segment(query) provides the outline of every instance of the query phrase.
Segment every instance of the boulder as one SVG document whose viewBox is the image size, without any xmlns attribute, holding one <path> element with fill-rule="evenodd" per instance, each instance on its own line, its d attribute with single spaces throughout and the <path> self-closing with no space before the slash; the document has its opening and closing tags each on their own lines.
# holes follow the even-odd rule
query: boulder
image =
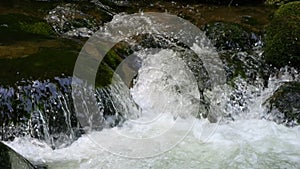
<svg viewBox="0 0 300 169">
<path fill-rule="evenodd" d="M 287 82 L 277 89 L 273 94 L 266 102 L 267 112 L 266 119 L 272 120 L 280 124 L 284 124 L 288 126 L 292 126 L 299 125 L 300 123 L 300 83 L 298 82 Z"/>
<path fill-rule="evenodd" d="M 257 81 L 257 78 L 266 79 L 268 78 L 268 68 L 262 59 L 261 50 L 263 43 L 260 36 L 255 33 L 250 31 L 246 29 L 242 26 L 238 24 L 234 23 L 220 22 L 214 22 L 204 26 L 202 29 L 205 31 L 206 35 L 211 41 L 216 48 L 224 64 L 224 68 L 226 71 L 227 80 L 233 85 L 234 79 L 239 76 L 245 79 L 249 82 L 253 82 Z"/>
<path fill-rule="evenodd" d="M 275 67 L 279 68 L 288 65 L 298 68 L 300 68 L 300 48 L 299 50 L 300 42 L 300 1 L 296 2 L 291 2 L 287 4 L 283 5 L 275 12 L 274 17 L 267 29 L 267 33 L 265 51 L 265 56 L 266 62 L 270 64 Z"/>
<path fill-rule="evenodd" d="M 45 169 L 48 167 L 44 166 L 36 166 L 31 163 L 26 159 L 16 152 L 6 145 L 4 143 L 0 142 L 0 168 L 3 169 Z"/>
</svg>

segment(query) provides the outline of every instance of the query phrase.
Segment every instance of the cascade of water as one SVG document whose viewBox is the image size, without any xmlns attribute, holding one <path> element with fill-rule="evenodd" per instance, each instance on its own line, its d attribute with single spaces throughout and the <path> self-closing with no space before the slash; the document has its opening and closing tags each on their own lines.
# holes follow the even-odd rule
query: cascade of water
<svg viewBox="0 0 300 169">
<path fill-rule="evenodd" d="M 0 109 L 2 117 L 1 120 L 1 140 L 7 141 L 12 140 L 16 137 L 29 136 L 45 141 L 50 146 L 55 149 L 65 147 L 69 145 L 83 133 L 84 124 L 79 124 L 75 112 L 71 95 L 71 77 L 65 78 L 56 78 L 56 82 L 44 81 L 23 82 L 19 83 L 17 88 L 9 87 L 10 88 L 1 87 L 1 104 Z M 105 88 L 87 91 L 90 94 L 95 94 L 98 99 L 98 110 L 95 110 L 99 116 L 95 117 L 94 121 L 97 121 L 96 126 L 102 128 L 115 126 L 122 123 L 127 116 L 137 116 L 138 109 L 134 102 L 130 102 L 128 95 L 125 91 L 120 89 L 120 84 Z M 82 100 L 87 101 L 87 97 Z M 121 93 L 117 91 L 124 91 Z M 125 112 L 132 112 L 130 113 L 123 113 Z"/>
<path fill-rule="evenodd" d="M 261 119 L 266 116 L 263 104 L 281 84 L 282 81 L 299 81 L 299 72 L 291 73 L 280 69 L 279 75 L 270 77 L 267 88 L 261 78 L 254 83 L 248 83 L 245 79 L 238 77 L 234 79 L 234 85 L 226 84 L 212 84 L 211 81 L 218 81 L 218 76 L 212 77 L 212 70 L 195 72 L 201 68 L 203 63 L 196 59 L 190 59 L 190 55 L 179 50 L 183 47 L 169 40 L 167 36 L 160 50 L 150 50 L 151 46 L 136 45 L 133 38 L 130 44 L 135 47 L 134 54 L 141 63 L 138 67 L 137 75 L 130 90 L 117 75 L 112 84 L 103 89 L 89 90 L 88 86 L 83 90 L 79 90 L 75 92 L 82 105 L 80 116 L 71 114 L 76 111 L 71 107 L 70 82 L 66 79 L 59 79 L 60 91 L 52 83 L 44 82 L 37 82 L 32 86 L 19 87 L 18 91 L 12 88 L 1 88 L 2 97 L 0 103 L 4 105 L 1 110 L 3 115 L 11 115 L 6 113 L 15 110 L 12 101 L 16 94 L 23 104 L 19 104 L 19 108 L 26 110 L 31 116 L 21 116 L 30 119 L 32 127 L 26 130 L 36 130 L 50 141 L 50 146 L 61 138 L 59 146 L 67 141 L 68 147 L 52 150 L 49 145 L 29 137 L 19 137 L 7 144 L 35 163 L 46 163 L 49 168 L 172 168 L 219 168 L 223 167 L 264 168 L 268 167 L 289 168 L 298 168 L 300 159 L 299 127 L 291 128 Z M 126 15 L 116 15 L 111 23 L 105 29 L 120 27 L 124 24 L 140 24 L 141 20 L 153 26 L 151 28 L 140 26 L 140 29 L 151 29 L 156 33 L 163 26 L 155 23 L 144 16 L 136 16 L 127 21 Z M 210 47 L 209 41 L 203 36 L 199 35 L 197 44 L 192 45 L 193 51 L 200 56 L 200 61 L 206 59 L 205 63 L 216 63 L 211 60 L 218 55 Z M 126 32 L 121 32 L 118 37 L 111 37 L 111 32 L 107 31 L 102 34 L 110 39 L 121 40 L 126 36 Z M 91 95 L 96 95 L 96 109 L 90 109 L 85 105 L 89 104 Z M 216 74 L 221 73 L 220 66 L 211 64 L 207 68 L 216 70 Z M 66 130 L 54 127 L 56 120 L 65 125 Z M 80 127 L 86 132 L 78 138 L 77 133 Z M 215 122 L 222 118 L 222 123 L 210 123 L 205 117 Z M 56 112 L 56 116 L 48 116 L 48 112 Z M 2 136 L 8 127 L 2 126 Z M 81 126 L 77 123 L 76 118 L 81 118 Z M 134 159 L 140 157 L 149 157 L 156 156 L 152 158 Z M 63 133 L 63 136 L 54 136 L 56 133 Z M 146 142 L 138 142 L 145 138 Z M 134 157 L 129 159 L 125 156 Z M 134 32 L 135 30 L 125 30 Z"/>
</svg>

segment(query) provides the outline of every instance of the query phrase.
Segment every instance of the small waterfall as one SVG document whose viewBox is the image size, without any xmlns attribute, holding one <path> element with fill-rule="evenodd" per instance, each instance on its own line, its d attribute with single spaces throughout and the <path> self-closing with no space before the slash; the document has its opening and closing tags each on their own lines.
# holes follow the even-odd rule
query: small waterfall
<svg viewBox="0 0 300 169">
<path fill-rule="evenodd" d="M 161 35 L 160 32 L 170 28 L 155 22 L 144 14 L 132 16 L 119 14 L 114 16 L 113 20 L 104 26 L 100 35 L 108 41 L 126 41 L 128 50 L 132 52 L 130 56 L 126 56 L 124 60 L 130 59 L 137 62 L 131 67 L 133 80 L 128 83 L 120 71 L 126 67 L 126 63 L 122 62 L 124 67 L 116 67 L 114 76 L 111 83 L 104 87 L 94 89 L 83 80 L 69 77 L 55 78 L 55 82 L 50 80 L 44 81 L 28 81 L 20 82 L 14 87 L 0 87 L 0 104 L 1 121 L 1 139 L 27 158 L 38 164 L 45 163 L 51 168 L 157 168 L 207 168 L 239 168 L 265 168 L 269 167 L 286 168 L 297 168 L 300 164 L 299 126 L 291 128 L 271 122 L 277 116 L 267 112 L 265 104 L 268 98 L 286 81 L 299 81 L 299 74 L 296 70 L 287 68 L 276 71 L 267 81 L 256 72 L 254 65 L 261 60 L 261 45 L 251 53 L 241 51 L 231 56 L 240 59 L 250 70 L 245 74 L 255 77 L 250 81 L 240 76 L 233 78 L 231 82 L 224 81 L 224 74 L 226 78 L 226 63 L 219 61 L 219 56 L 210 42 L 203 33 L 196 37 L 186 32 L 178 32 L 177 39 L 173 39 L 167 34 Z M 189 40 L 196 39 L 195 43 L 187 45 L 177 41 L 182 36 Z M 143 34 L 138 34 L 136 29 L 123 29 L 129 26 L 142 28 Z M 118 28 L 124 30 L 114 32 Z M 74 108 L 74 98 L 77 104 Z M 133 35 L 126 39 L 126 35 Z M 154 31 L 150 33 L 145 30 Z"/>
<path fill-rule="evenodd" d="M 121 77 L 114 77 L 113 83 L 105 87 L 93 90 L 80 79 L 68 77 L 58 77 L 53 80 L 37 81 L 23 81 L 16 83 L 14 87 L 1 87 L 0 107 L 1 115 L 1 140 L 7 141 L 12 140 L 16 137 L 30 136 L 44 141 L 53 148 L 60 148 L 68 146 L 84 133 L 120 125 L 129 120 L 133 120 L 152 113 L 168 113 L 173 114 L 173 118 L 186 118 L 191 116 L 199 118 L 207 118 L 212 122 L 218 122 L 221 118 L 223 123 L 245 119 L 275 119 L 266 113 L 262 105 L 280 85 L 281 81 L 288 80 L 300 81 L 297 73 L 293 75 L 280 70 L 277 76 L 271 76 L 266 87 L 264 80 L 255 70 L 258 62 L 262 62 L 261 53 L 261 42 L 256 44 L 251 53 L 241 51 L 232 55 L 244 63 L 249 70 L 247 76 L 254 76 L 254 80 L 250 82 L 241 77 L 235 78 L 232 83 L 214 84 L 221 77 L 217 76 L 225 66 L 216 64 L 204 65 L 208 63 L 219 63 L 213 60 L 218 56 L 209 40 L 202 34 L 196 37 L 191 37 L 182 31 L 178 37 L 196 38 L 195 43 L 189 47 L 176 39 L 170 38 L 168 34 L 162 35 L 158 32 L 166 30 L 162 25 L 143 15 L 137 15 L 131 18 L 132 23 L 126 21 L 127 15 L 115 15 L 113 20 L 104 27 L 101 35 L 106 36 L 116 33 L 116 36 L 110 36 L 109 40 L 118 41 L 127 34 L 133 36 L 125 40 L 127 44 L 126 48 L 132 52 L 124 61 L 131 59 L 137 61 L 133 70 L 137 75 L 131 82 L 133 86 L 130 90 L 119 78 L 124 78 L 123 72 L 118 72 Z M 136 27 L 133 23 L 144 23 L 153 27 L 141 27 L 146 30 L 150 29 L 154 33 L 136 34 L 135 30 L 124 30 L 125 32 L 113 32 L 113 28 L 123 28 L 124 24 Z M 73 79 L 81 88 L 73 88 L 79 107 L 74 107 L 71 84 Z M 213 71 L 207 69 L 213 69 L 219 73 L 212 74 Z M 88 104 L 97 104 L 92 107 Z M 92 98 L 89 96 L 97 96 Z"/>
<path fill-rule="evenodd" d="M 72 106 L 70 94 L 70 78 L 56 78 L 55 82 L 45 81 L 24 81 L 16 83 L 16 87 L 7 89 L 5 87 L 1 87 L 2 90 L 1 104 L 9 104 L 9 106 L 1 106 L 1 113 L 3 117 L 1 136 L 1 140 L 6 140 L 13 139 L 16 137 L 30 135 L 35 138 L 37 138 L 45 141 L 54 148 L 64 145 L 69 145 L 75 137 L 76 120 L 74 120 L 74 115 L 72 115 Z M 9 95 L 8 94 L 4 95 L 3 91 L 10 90 L 11 91 Z M 6 110 L 10 108 L 10 112 Z"/>
<path fill-rule="evenodd" d="M 193 74 L 184 63 L 184 61 L 178 57 L 179 53 L 166 49 L 154 54 L 141 53 L 137 54 L 142 59 L 142 65 L 138 72 L 138 76 L 131 91 L 134 99 L 143 110 L 143 113 L 155 113 L 159 114 L 168 113 L 173 114 L 174 118 L 181 117 L 187 117 L 191 115 L 197 116 L 207 110 L 204 109 L 200 110 L 200 99 L 200 94 L 198 86 Z"/>
<path fill-rule="evenodd" d="M 0 99 L 1 103 L 0 110 L 2 118 L 1 119 L 1 140 L 5 141 L 12 140 L 16 137 L 30 136 L 45 142 L 54 149 L 68 146 L 85 132 L 84 124 L 79 123 L 77 114 L 75 112 L 73 101 L 71 94 L 71 87 L 72 77 L 58 77 L 53 81 L 48 80 L 42 81 L 25 81 L 17 83 L 15 87 L 1 87 L 0 90 L 1 95 Z M 124 92 L 120 94 L 118 91 L 122 91 L 118 85 L 112 85 L 110 87 L 87 91 L 90 94 L 96 95 L 98 107 L 94 114 L 98 114 L 92 120 L 97 121 L 97 127 L 101 129 L 108 127 L 112 127 L 122 123 L 129 114 L 123 112 L 129 112 L 129 111 L 130 103 L 127 96 Z M 130 108 L 130 110 L 134 111 L 138 112 L 138 108 Z M 87 100 L 83 97 L 83 103 Z M 132 107 L 136 106 L 133 102 Z"/>
</svg>

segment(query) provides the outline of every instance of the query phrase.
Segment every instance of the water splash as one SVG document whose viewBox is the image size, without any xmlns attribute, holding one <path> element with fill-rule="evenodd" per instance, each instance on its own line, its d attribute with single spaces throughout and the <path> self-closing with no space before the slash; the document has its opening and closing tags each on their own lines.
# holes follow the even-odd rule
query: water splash
<svg viewBox="0 0 300 169">
<path fill-rule="evenodd" d="M 194 83 L 193 72 L 184 58 L 177 56 L 178 50 L 164 49 L 159 52 L 150 53 L 142 48 L 135 53 L 143 61 L 138 72 L 138 75 L 130 92 L 124 84 L 113 86 L 97 92 L 102 97 L 98 97 L 98 111 L 92 112 L 86 111 L 86 116 L 93 118 L 87 120 L 88 131 L 67 147 L 54 150 L 46 143 L 30 137 L 21 137 L 6 143 L 27 158 L 37 164 L 43 163 L 48 165 L 48 168 L 129 168 L 238 168 L 299 168 L 300 146 L 299 142 L 300 132 L 299 126 L 291 128 L 261 119 L 266 115 L 262 103 L 285 81 L 299 81 L 299 73 L 295 71 L 288 71 L 280 70 L 278 74 L 270 77 L 268 87 L 263 86 L 259 79 L 257 84 L 252 84 L 237 76 L 234 82 L 235 86 L 227 84 L 199 88 L 199 83 Z M 181 138 L 183 134 L 181 126 L 185 127 L 193 123 L 195 127 L 178 144 L 162 154 L 157 154 L 152 158 L 135 159 L 131 158 L 123 158 L 128 154 L 117 154 L 112 151 L 106 151 L 108 146 L 114 147 L 116 151 L 127 152 L 140 156 L 155 151 L 160 152 L 171 139 L 166 139 L 164 143 L 160 142 L 145 142 L 148 144 L 134 144 L 137 142 L 123 142 L 124 135 L 128 136 L 155 137 L 173 125 L 176 120 L 179 127 L 175 127 L 168 134 L 169 138 Z M 119 126 L 112 128 L 101 127 L 102 131 L 93 130 L 93 123 L 98 128 L 100 123 L 110 120 L 103 115 L 103 108 L 104 104 L 112 104 L 107 112 L 114 111 L 118 112 L 116 117 L 125 117 L 126 121 Z M 209 102 L 209 110 L 213 117 L 223 117 L 223 122 L 217 125 L 205 119 L 197 119 L 190 114 L 198 114 L 200 97 L 202 93 Z M 126 16 L 117 15 L 108 27 L 102 29 L 119 27 L 120 20 L 126 24 L 133 24 L 140 23 L 141 18 L 148 25 L 153 25 L 152 29 L 141 26 L 141 29 L 151 29 L 155 32 L 163 26 L 152 22 L 143 16 L 136 16 L 127 21 Z M 198 36 L 200 46 L 196 44 L 192 47 L 195 52 L 201 54 L 202 59 L 213 59 L 213 56 L 218 56 L 208 47 L 209 41 L 205 38 Z M 127 32 L 117 32 L 118 36 L 113 38 L 109 32 L 105 32 L 106 38 L 125 39 Z M 157 117 L 157 114 L 161 114 L 159 120 L 154 119 L 153 125 L 142 126 L 140 122 Z M 1 89 L 5 95 L 10 96 L 14 93 L 13 89 Z M 142 110 L 134 106 L 134 100 Z M 88 96 L 94 92 L 87 90 Z M 83 98 L 82 104 L 88 101 Z M 137 115 L 132 118 L 126 115 Z M 115 102 L 104 103 L 111 100 Z M 37 117 L 42 115 L 37 112 Z M 43 119 L 40 124 L 45 124 Z M 12 109 L 7 105 L 8 110 Z M 136 30 L 126 30 L 130 32 Z M 59 103 L 68 103 L 63 101 Z"/>
</svg>

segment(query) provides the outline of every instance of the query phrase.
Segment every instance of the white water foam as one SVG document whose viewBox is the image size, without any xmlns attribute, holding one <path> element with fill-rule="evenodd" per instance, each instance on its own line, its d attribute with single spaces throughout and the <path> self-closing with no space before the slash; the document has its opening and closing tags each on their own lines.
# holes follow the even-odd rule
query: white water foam
<svg viewBox="0 0 300 169">
<path fill-rule="evenodd" d="M 164 50 L 145 59 L 144 66 L 139 71 L 139 78 L 131 92 L 133 97 L 143 110 L 141 119 L 130 120 L 121 127 L 117 127 L 100 131 L 94 131 L 84 135 L 68 147 L 60 149 L 53 150 L 46 144 L 35 139 L 26 137 L 18 138 L 11 142 L 6 142 L 6 144 L 31 161 L 36 164 L 45 164 L 51 169 L 88 169 L 108 168 L 113 169 L 150 169 L 213 168 L 300 168 L 300 127 L 289 128 L 270 121 L 263 120 L 259 118 L 262 113 L 261 100 L 270 96 L 277 86 L 277 80 L 275 77 L 267 90 L 248 86 L 240 86 L 242 90 L 249 92 L 245 95 L 249 95 L 248 114 L 257 114 L 257 116 L 246 116 L 230 123 L 215 124 L 209 122 L 205 119 L 197 119 L 189 115 L 194 113 L 197 103 L 192 102 L 200 96 L 195 86 L 188 84 L 192 82 L 190 74 L 181 61 L 172 59 L 177 54 L 169 50 Z M 232 91 L 226 86 L 217 86 L 210 91 L 205 91 L 211 102 L 211 109 L 217 114 L 221 114 L 229 110 L 223 110 Z M 123 138 L 134 137 L 140 139 L 158 137 L 162 132 L 166 140 L 155 139 L 150 142 L 128 142 Z M 238 112 L 240 108 L 233 105 L 234 112 Z M 135 158 L 128 158 L 126 153 L 133 154 Z M 175 86 L 182 90 L 184 94 L 178 93 Z M 190 132 L 186 131 L 192 123 L 193 127 Z M 165 72 L 170 72 L 174 76 L 170 78 Z M 115 16 L 113 23 L 122 17 Z M 152 62 L 162 62 L 153 67 Z M 174 145 L 173 138 L 180 140 Z M 201 48 L 194 47 L 195 51 L 201 51 Z M 148 121 L 150 125 L 140 125 Z M 126 24 L 131 24 L 127 20 L 123 19 Z M 125 154 L 116 153 L 119 151 L 125 152 Z M 144 158 L 145 154 L 152 157 Z M 153 156 L 153 151 L 158 153 Z M 180 70 L 187 70 L 181 73 Z M 178 80 L 183 78 L 185 81 Z M 148 25 L 156 25 L 152 23 Z M 261 97 L 263 99 L 255 99 Z"/>
<path fill-rule="evenodd" d="M 250 97 L 251 113 L 256 113 L 257 116 L 246 116 L 230 123 L 222 123 L 217 125 L 209 122 L 205 119 L 197 119 L 193 117 L 187 117 L 187 113 L 194 109 L 186 109 L 182 106 L 176 107 L 180 101 L 184 106 L 190 99 L 178 95 L 177 90 L 171 90 L 170 86 L 175 85 L 170 79 L 168 85 L 164 86 L 165 82 L 160 79 L 168 75 L 155 71 L 162 68 L 166 72 L 184 70 L 183 64 L 174 64 L 180 67 L 175 68 L 163 64 L 155 64 L 163 67 L 154 67 L 153 62 L 168 60 L 173 65 L 170 57 L 174 57 L 176 53 L 170 50 L 164 50 L 147 58 L 139 71 L 139 77 L 135 85 L 131 90 L 132 95 L 136 102 L 144 109 L 141 119 L 129 120 L 123 126 L 96 132 L 96 131 L 84 135 L 67 148 L 53 150 L 46 144 L 31 138 L 17 138 L 11 142 L 5 143 L 34 163 L 39 164 L 44 163 L 51 169 L 67 169 L 71 168 L 78 169 L 84 169 L 88 168 L 95 169 L 103 168 L 118 169 L 130 169 L 134 168 L 145 169 L 150 169 L 170 168 L 174 169 L 187 168 L 195 169 L 210 168 L 300 168 L 300 126 L 289 128 L 283 125 L 279 125 L 273 122 L 260 119 L 263 109 L 260 101 L 254 102 L 255 98 Z M 262 91 L 260 95 L 254 92 L 253 97 L 259 97 L 266 98 L 270 96 L 282 81 L 296 80 L 286 73 L 278 79 L 270 78 L 270 87 Z M 220 106 L 225 105 L 230 91 L 221 93 L 222 89 L 215 88 L 210 94 L 213 105 Z M 140 139 L 155 137 L 162 133 L 166 135 L 165 140 L 158 139 L 142 142 L 123 141 L 127 137 L 132 137 Z M 198 98 L 197 89 L 191 85 L 191 89 L 183 91 Z M 186 133 L 185 127 L 194 124 L 192 129 L 183 140 L 179 139 Z M 172 149 L 166 149 L 172 143 L 168 138 L 180 140 Z M 139 158 L 154 152 L 162 152 L 148 158 Z M 178 78 L 182 75 L 187 81 L 189 72 L 177 74 Z M 250 92 L 258 90 L 250 86 L 245 88 Z M 149 77 L 150 71 L 158 72 L 153 77 Z M 184 115 L 176 114 L 176 109 L 181 110 Z M 159 93 L 167 95 L 171 99 L 165 99 Z M 128 155 L 136 154 L 135 158 L 127 158 Z M 176 82 L 179 86 L 185 84 Z M 119 150 L 125 154 L 116 153 Z M 175 58 L 174 62 L 181 62 Z M 177 127 L 173 127 L 176 122 Z"/>
<path fill-rule="evenodd" d="M 202 140 L 203 130 L 213 125 L 205 120 L 197 120 L 196 124 L 192 132 L 179 145 L 167 152 L 153 158 L 135 159 L 126 158 L 114 155 L 102 149 L 89 138 L 91 137 L 108 134 L 112 130 L 132 130 L 131 128 L 111 129 L 106 129 L 101 132 L 93 132 L 80 138 L 69 147 L 57 150 L 53 150 L 44 144 L 37 144 L 32 138 L 19 138 L 14 141 L 7 144 L 25 157 L 36 163 L 46 163 L 50 169 L 64 168 L 67 169 L 71 168 L 78 169 L 95 168 L 127 169 L 138 168 L 142 169 L 157 168 L 171 168 L 175 169 L 184 168 L 277 168 L 299 168 L 300 164 L 300 127 L 288 128 L 282 125 L 278 125 L 273 122 L 262 120 L 243 120 L 228 124 L 221 124 L 211 136 L 208 140 Z M 98 140 L 99 142 L 104 141 L 117 142 L 122 136 L 118 138 L 105 138 L 105 140 Z M 160 122 L 162 126 L 173 121 L 167 118 Z M 143 145 L 144 151 L 153 151 L 147 149 L 147 145 Z M 128 145 L 117 145 L 126 149 Z M 189 119 L 182 123 L 191 123 Z M 181 131 L 174 131 L 174 136 Z M 139 130 L 138 128 L 133 130 Z"/>
</svg>

